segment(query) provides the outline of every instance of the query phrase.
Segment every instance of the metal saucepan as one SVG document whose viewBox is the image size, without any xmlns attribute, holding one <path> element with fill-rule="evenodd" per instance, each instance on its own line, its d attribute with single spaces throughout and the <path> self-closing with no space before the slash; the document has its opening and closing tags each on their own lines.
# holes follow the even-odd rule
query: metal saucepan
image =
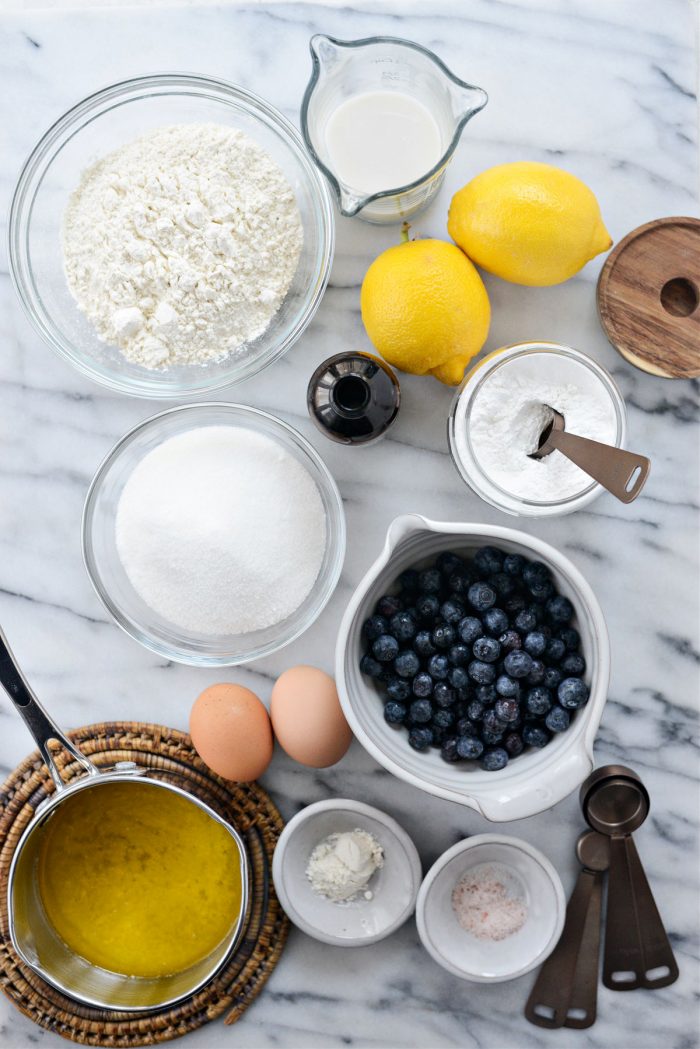
<svg viewBox="0 0 700 1049">
<path fill-rule="evenodd" d="M 167 781 L 150 777 L 150 770 L 129 762 L 121 762 L 106 771 L 99 769 L 66 737 L 43 709 L 16 664 L 3 633 L 0 628 L 0 682 L 30 731 L 55 784 L 56 791 L 41 803 L 19 841 L 10 865 L 8 889 L 9 932 L 16 952 L 40 976 L 59 990 L 84 1004 L 116 1010 L 141 1011 L 162 1008 L 194 993 L 206 984 L 224 964 L 240 942 L 248 919 L 249 876 L 246 848 L 239 834 L 211 808 L 196 797 Z M 91 964 L 68 948 L 48 921 L 39 893 L 37 866 L 43 832 L 56 809 L 68 798 L 115 782 L 147 784 L 150 789 L 171 791 L 196 805 L 225 828 L 236 843 L 239 857 L 242 894 L 240 914 L 233 920 L 228 935 L 209 955 L 186 970 L 162 977 L 134 977 L 111 972 Z M 63 782 L 48 745 L 51 740 L 59 743 L 87 773 L 67 785 Z"/>
</svg>

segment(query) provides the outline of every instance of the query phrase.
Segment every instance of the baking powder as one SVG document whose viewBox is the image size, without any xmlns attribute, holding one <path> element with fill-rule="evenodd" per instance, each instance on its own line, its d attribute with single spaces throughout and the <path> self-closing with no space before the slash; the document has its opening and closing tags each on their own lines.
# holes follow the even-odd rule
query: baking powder
<svg viewBox="0 0 700 1049">
<path fill-rule="evenodd" d="M 365 899 L 371 899 L 373 894 L 368 887 L 371 877 L 384 863 L 384 854 L 380 842 L 369 832 L 358 828 L 351 831 L 333 833 L 316 845 L 309 858 L 306 874 L 314 891 L 336 902 L 349 901 L 361 893 Z"/>
</svg>

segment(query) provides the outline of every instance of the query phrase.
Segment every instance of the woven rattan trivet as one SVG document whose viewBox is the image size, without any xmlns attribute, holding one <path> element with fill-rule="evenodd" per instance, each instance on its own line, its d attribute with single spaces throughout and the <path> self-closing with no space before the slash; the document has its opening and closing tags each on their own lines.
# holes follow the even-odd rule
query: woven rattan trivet
<svg viewBox="0 0 700 1049">
<path fill-rule="evenodd" d="M 121 761 L 133 761 L 157 770 L 157 774 L 188 788 L 234 824 L 246 842 L 250 859 L 252 910 L 246 935 L 231 961 L 202 991 L 177 1005 L 145 1014 L 110 1012 L 80 1005 L 46 984 L 17 957 L 9 942 L 7 924 L 7 880 L 10 860 L 20 836 L 40 802 L 54 789 L 46 768 L 35 751 L 10 776 L 0 789 L 0 987 L 23 1013 L 44 1028 L 80 1044 L 123 1047 L 160 1043 L 184 1035 L 226 1012 L 226 1023 L 234 1023 L 260 992 L 282 953 L 289 925 L 275 895 L 271 878 L 272 854 L 284 823 L 266 792 L 255 784 L 235 784 L 219 778 L 201 762 L 184 732 L 157 725 L 126 722 L 111 722 L 83 727 L 68 734 L 99 767 Z M 67 782 L 83 771 L 61 751 L 56 759 Z"/>
</svg>

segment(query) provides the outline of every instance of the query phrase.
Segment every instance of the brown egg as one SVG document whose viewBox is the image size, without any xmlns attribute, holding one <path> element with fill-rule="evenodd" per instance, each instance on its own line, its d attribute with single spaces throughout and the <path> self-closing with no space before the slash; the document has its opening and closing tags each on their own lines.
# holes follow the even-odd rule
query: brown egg
<svg viewBox="0 0 700 1049">
<path fill-rule="evenodd" d="M 202 760 L 217 774 L 227 779 L 240 782 L 249 782 L 259 777 L 269 765 L 273 751 L 273 737 L 269 715 L 261 700 L 249 689 L 235 684 L 223 683 L 209 686 L 197 697 L 190 714 L 190 733 L 194 746 Z"/>
<path fill-rule="evenodd" d="M 274 732 L 278 742 L 288 755 L 301 764 L 316 768 L 328 767 L 339 761 L 347 751 L 352 739 L 352 732 L 343 714 L 334 680 L 320 669 L 311 666 L 301 665 L 289 669 L 280 676 L 274 686 L 271 697 L 270 712 Z"/>
</svg>

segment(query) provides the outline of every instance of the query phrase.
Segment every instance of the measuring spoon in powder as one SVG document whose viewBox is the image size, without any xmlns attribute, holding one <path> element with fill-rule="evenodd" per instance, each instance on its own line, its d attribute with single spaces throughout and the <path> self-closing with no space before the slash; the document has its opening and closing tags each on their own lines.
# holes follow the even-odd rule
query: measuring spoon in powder
<svg viewBox="0 0 700 1049">
<path fill-rule="evenodd" d="M 565 428 L 565 419 L 563 415 L 546 404 L 547 411 L 551 413 L 551 418 L 540 434 L 537 450 L 529 454 L 532 459 L 542 459 L 556 449 L 624 503 L 630 503 L 640 494 L 649 474 L 651 466 L 650 459 L 632 452 L 570 433 Z"/>
<path fill-rule="evenodd" d="M 589 830 L 580 835 L 575 849 L 582 868 L 567 908 L 565 925 L 557 946 L 543 965 L 525 1007 L 525 1016 L 533 1024 L 551 1029 L 565 1027 L 583 1029 L 591 1026 L 596 1020 L 603 879 L 609 864 L 609 840 L 605 835 Z"/>
<path fill-rule="evenodd" d="M 585 819 L 592 829 L 610 837 L 610 859 L 603 971 L 603 982 L 606 987 L 618 991 L 661 988 L 675 982 L 679 974 L 678 965 L 631 835 L 645 820 L 649 811 L 649 795 L 638 775 L 628 767 L 611 765 L 596 769 L 581 786 L 580 801 Z"/>
</svg>

